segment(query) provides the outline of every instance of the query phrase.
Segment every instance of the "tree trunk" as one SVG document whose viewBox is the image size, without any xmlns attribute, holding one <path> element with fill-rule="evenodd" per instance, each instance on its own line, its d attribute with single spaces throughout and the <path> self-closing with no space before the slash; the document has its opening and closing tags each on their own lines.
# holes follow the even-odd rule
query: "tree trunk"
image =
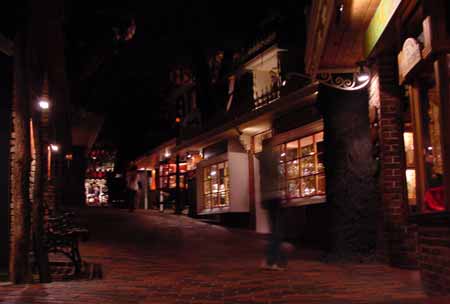
<svg viewBox="0 0 450 304">
<path fill-rule="evenodd" d="M 11 193 L 12 215 L 11 230 L 12 228 L 11 244 L 10 267 L 10 280 L 14 283 L 25 283 L 31 280 L 29 263 L 30 235 L 30 213 L 29 190 L 30 155 L 29 136 L 29 100 L 28 91 L 26 86 L 25 65 L 25 50 L 26 46 L 23 32 L 18 31 L 15 41 L 14 91 L 13 106 L 13 123 L 11 155 Z"/>
<path fill-rule="evenodd" d="M 330 232 L 331 258 L 348 259 L 375 254 L 376 238 L 376 215 L 379 199 L 376 184 L 376 163 L 372 156 L 372 146 L 369 134 L 368 107 L 368 99 L 366 90 L 351 92 L 345 92 L 322 87 L 319 99 L 324 118 L 325 140 L 325 163 L 327 183 L 327 201 L 330 212 L 331 231 Z"/>
<path fill-rule="evenodd" d="M 36 118 L 32 127 L 32 142 L 34 146 L 32 150 L 34 165 L 34 175 L 31 180 L 34 180 L 34 184 L 32 196 L 32 232 L 35 257 L 37 262 L 39 274 L 40 282 L 45 283 L 51 282 L 49 266 L 48 253 L 44 243 L 45 238 L 44 219 L 43 194 L 43 180 L 45 177 L 45 173 L 42 164 L 43 157 L 45 150 L 43 147 L 39 129 L 39 118 L 35 116 Z"/>
</svg>

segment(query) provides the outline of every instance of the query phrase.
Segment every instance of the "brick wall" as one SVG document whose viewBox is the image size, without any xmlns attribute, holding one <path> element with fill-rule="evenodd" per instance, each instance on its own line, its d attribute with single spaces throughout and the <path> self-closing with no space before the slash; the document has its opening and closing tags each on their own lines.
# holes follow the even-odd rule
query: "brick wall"
<svg viewBox="0 0 450 304">
<path fill-rule="evenodd" d="M 421 224 L 418 232 L 419 236 L 419 263 L 423 285 L 426 291 L 430 294 L 437 295 L 450 294 L 450 227 L 447 219 L 447 223 L 443 223 L 436 225 L 426 225 Z"/>
<path fill-rule="evenodd" d="M 396 57 L 392 56 L 378 57 L 371 83 L 369 107 L 373 107 L 376 109 L 369 109 L 376 118 L 370 127 L 377 130 L 379 139 L 376 154 L 379 159 L 380 167 L 379 179 L 381 194 L 381 219 L 379 229 L 379 251 L 391 265 L 405 267 L 415 267 L 417 263 L 416 256 L 417 238 L 416 227 L 408 224 L 409 208 L 407 201 L 404 168 L 403 123 L 402 119 L 403 103 L 400 90 L 398 86 Z"/>
</svg>

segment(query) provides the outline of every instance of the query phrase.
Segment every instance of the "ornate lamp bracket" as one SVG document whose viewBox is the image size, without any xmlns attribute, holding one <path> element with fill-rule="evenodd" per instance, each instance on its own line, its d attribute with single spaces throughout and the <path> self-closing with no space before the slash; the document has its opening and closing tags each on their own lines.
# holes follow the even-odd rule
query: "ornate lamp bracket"
<svg viewBox="0 0 450 304">
<path fill-rule="evenodd" d="M 296 76 L 308 79 L 312 81 L 316 81 L 322 84 L 336 89 L 348 91 L 354 91 L 362 89 L 367 86 L 370 80 L 369 72 L 365 71 L 361 71 L 353 73 L 321 73 L 316 76 L 316 78 L 303 74 L 295 72 L 289 73 L 287 75 L 287 79 L 291 78 L 292 76 Z"/>
</svg>

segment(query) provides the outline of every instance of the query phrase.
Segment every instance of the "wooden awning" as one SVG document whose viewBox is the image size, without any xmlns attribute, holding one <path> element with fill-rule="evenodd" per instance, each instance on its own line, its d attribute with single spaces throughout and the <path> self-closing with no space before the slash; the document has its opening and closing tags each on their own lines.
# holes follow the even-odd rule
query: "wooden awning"
<svg viewBox="0 0 450 304">
<path fill-rule="evenodd" d="M 322 72 L 331 72 L 342 73 L 357 69 L 357 62 L 367 59 L 380 41 L 382 35 L 391 23 L 400 6 L 405 6 L 408 1 L 396 0 L 345 0 L 341 2 L 330 0 L 318 0 L 313 2 L 310 13 L 308 29 L 307 46 L 305 58 L 306 72 L 313 77 Z"/>
</svg>

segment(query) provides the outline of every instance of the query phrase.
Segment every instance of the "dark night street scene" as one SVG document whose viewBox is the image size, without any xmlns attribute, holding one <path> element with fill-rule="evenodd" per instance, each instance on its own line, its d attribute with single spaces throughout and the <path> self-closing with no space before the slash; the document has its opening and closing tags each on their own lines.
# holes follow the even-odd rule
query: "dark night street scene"
<svg viewBox="0 0 450 304">
<path fill-rule="evenodd" d="M 342 0 L 220 1 L 16 0 L 0 4 L 0 304 L 450 304 L 450 106 L 450 0 Z"/>
</svg>

